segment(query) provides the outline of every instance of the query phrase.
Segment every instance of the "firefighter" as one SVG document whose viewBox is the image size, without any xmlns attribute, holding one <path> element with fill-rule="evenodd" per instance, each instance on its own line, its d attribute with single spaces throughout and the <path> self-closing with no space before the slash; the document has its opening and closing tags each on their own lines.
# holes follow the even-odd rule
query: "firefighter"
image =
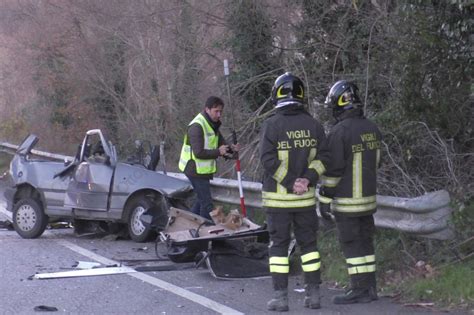
<svg viewBox="0 0 474 315">
<path fill-rule="evenodd" d="M 342 80 L 337 82 L 331 87 L 325 102 L 332 110 L 336 123 L 332 128 L 328 136 L 328 145 L 331 159 L 327 166 L 326 172 L 322 178 L 319 194 L 319 208 L 321 216 L 325 219 L 331 219 L 330 211 L 334 214 L 339 239 L 343 253 L 345 257 L 351 284 L 345 294 L 334 297 L 333 304 L 367 303 L 377 299 L 375 271 L 376 267 L 374 247 L 374 235 L 375 229 L 373 215 L 376 211 L 376 173 L 380 163 L 380 149 L 382 138 L 381 133 L 376 125 L 364 116 L 363 108 L 358 93 L 358 88 L 354 83 Z"/>
<path fill-rule="evenodd" d="M 288 72 L 276 78 L 272 92 L 272 100 L 276 108 L 275 114 L 264 122 L 260 135 L 260 158 L 264 173 L 262 192 L 263 206 L 266 212 L 268 228 L 270 237 L 269 256 L 269 263 L 274 293 L 273 297 L 267 304 L 268 310 L 277 311 L 288 311 L 288 284 L 289 264 L 288 249 L 291 239 L 291 227 L 293 229 L 296 240 L 301 249 L 301 261 L 304 274 L 305 292 L 304 306 L 313 309 L 320 308 L 320 296 L 319 292 L 320 276 L 320 254 L 318 250 L 316 236 L 318 221 L 316 210 L 315 185 L 325 170 L 324 161 L 320 161 L 325 152 L 325 134 L 321 124 L 312 117 L 304 108 L 305 89 L 302 80 Z"/>
<path fill-rule="evenodd" d="M 219 130 L 221 123 L 220 119 L 224 108 L 224 102 L 218 97 L 214 96 L 210 96 L 206 101 L 204 109 L 189 123 L 187 133 L 185 134 L 179 162 L 179 168 L 189 179 L 197 195 L 197 199 L 190 211 L 201 216 L 211 220 L 210 212 L 214 209 L 210 189 L 210 181 L 217 170 L 216 161 L 217 157 L 223 157 L 227 159 L 233 157 L 233 152 L 238 152 L 240 148 L 240 144 L 234 144 L 228 145 Z"/>
</svg>

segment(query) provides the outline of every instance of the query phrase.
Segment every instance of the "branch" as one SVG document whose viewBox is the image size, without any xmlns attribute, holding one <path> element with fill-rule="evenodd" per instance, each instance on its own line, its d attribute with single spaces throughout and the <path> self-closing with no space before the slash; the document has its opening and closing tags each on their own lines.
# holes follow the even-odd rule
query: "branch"
<svg viewBox="0 0 474 315">
<path fill-rule="evenodd" d="M 369 77 L 370 55 L 370 50 L 372 35 L 373 30 L 376 24 L 380 18 L 381 16 L 379 15 L 375 20 L 372 25 L 370 30 L 368 42 L 367 54 L 367 58 L 366 77 L 365 96 L 364 103 L 364 114 L 366 111 L 368 94 L 368 89 L 369 83 L 368 85 Z"/>
</svg>

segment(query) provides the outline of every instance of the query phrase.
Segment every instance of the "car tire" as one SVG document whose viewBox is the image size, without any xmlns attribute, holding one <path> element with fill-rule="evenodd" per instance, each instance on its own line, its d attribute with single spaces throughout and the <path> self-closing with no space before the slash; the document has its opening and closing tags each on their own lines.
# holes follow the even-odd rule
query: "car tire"
<svg viewBox="0 0 474 315">
<path fill-rule="evenodd" d="M 30 198 L 22 198 L 14 205 L 12 217 L 13 225 L 16 232 L 23 238 L 27 239 L 31 239 L 36 238 L 42 235 L 45 230 L 49 220 L 48 216 L 44 212 L 44 210 L 40 203 L 36 199 Z"/>
<path fill-rule="evenodd" d="M 154 231 L 144 225 L 140 219 L 141 215 L 143 214 L 151 208 L 155 206 L 152 201 L 151 201 L 145 197 L 143 197 L 131 201 L 128 207 L 128 212 L 129 214 L 127 222 L 128 229 L 129 235 L 132 240 L 136 242 L 145 242 L 151 239 L 152 236 L 154 236 Z"/>
</svg>

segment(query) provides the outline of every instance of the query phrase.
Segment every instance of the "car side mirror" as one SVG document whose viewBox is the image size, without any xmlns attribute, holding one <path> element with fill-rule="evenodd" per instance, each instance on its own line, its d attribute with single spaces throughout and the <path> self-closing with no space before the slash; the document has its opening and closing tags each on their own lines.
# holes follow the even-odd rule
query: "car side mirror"
<svg viewBox="0 0 474 315">
<path fill-rule="evenodd" d="M 67 159 L 64 159 L 64 166 L 66 167 L 72 163 L 73 162 Z"/>
</svg>

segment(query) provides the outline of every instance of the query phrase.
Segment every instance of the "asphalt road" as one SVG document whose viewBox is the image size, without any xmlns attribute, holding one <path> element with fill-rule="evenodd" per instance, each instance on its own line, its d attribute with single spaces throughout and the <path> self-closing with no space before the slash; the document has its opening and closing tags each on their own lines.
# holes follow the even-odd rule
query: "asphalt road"
<svg viewBox="0 0 474 315">
<path fill-rule="evenodd" d="M 33 274 L 74 270 L 73 266 L 79 261 L 98 262 L 105 266 L 133 259 L 156 259 L 153 243 L 135 243 L 130 240 L 112 240 L 101 237 L 84 238 L 76 236 L 71 228 L 61 229 L 48 229 L 40 238 L 31 240 L 20 238 L 15 231 L 0 228 L 0 314 L 34 314 L 36 306 L 49 306 L 57 308 L 58 312 L 76 314 L 210 314 L 218 313 L 229 314 L 275 314 L 266 310 L 266 303 L 271 297 L 271 279 L 221 280 L 215 279 L 207 269 L 194 269 L 152 272 L 141 272 L 87 277 L 35 280 L 28 280 Z M 298 275 L 290 277 L 289 293 L 290 309 L 289 314 L 417 314 L 436 313 L 428 310 L 404 307 L 395 303 L 389 297 L 382 297 L 377 301 L 367 304 L 340 306 L 331 304 L 331 297 L 342 291 L 328 289 L 326 285 L 322 285 L 322 310 L 309 310 L 303 307 L 302 277 Z M 169 265 L 174 263 L 167 261 L 146 261 L 139 265 Z M 2 188 L 0 184 L 0 207 L 4 206 Z M 5 219 L 0 210 L 0 221 Z"/>
</svg>

